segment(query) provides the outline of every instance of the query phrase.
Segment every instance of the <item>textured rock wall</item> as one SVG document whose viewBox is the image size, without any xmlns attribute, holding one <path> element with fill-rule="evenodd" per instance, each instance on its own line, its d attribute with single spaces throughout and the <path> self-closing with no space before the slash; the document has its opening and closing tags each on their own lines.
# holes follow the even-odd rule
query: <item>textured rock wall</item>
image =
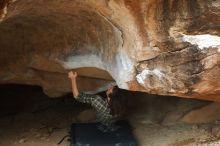
<svg viewBox="0 0 220 146">
<path fill-rule="evenodd" d="M 213 100 L 219 101 L 220 87 L 220 77 L 218 76 L 220 59 L 220 16 L 220 2 L 213 0 L 199 0 L 189 1 L 167 0 L 97 0 L 81 1 L 53 0 L 49 1 L 43 0 L 39 1 L 31 0 L 27 1 L 23 0 L 10 1 L 10 4 L 4 4 L 1 10 L 7 6 L 7 11 L 5 11 L 5 17 L 1 16 L 2 21 L 0 24 L 0 51 L 2 52 L 0 56 L 0 83 L 10 83 L 33 84 L 40 85 L 49 96 L 58 96 L 70 91 L 70 85 L 66 75 L 68 69 L 75 69 L 79 71 L 80 89 L 88 91 L 94 91 L 110 83 L 115 80 L 120 87 L 131 90 L 135 90 L 158 94 Z"/>
</svg>

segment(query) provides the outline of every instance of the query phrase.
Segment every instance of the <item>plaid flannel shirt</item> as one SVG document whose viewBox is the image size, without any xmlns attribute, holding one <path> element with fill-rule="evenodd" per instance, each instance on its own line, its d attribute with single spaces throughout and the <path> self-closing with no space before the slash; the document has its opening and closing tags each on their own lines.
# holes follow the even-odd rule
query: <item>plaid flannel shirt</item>
<svg viewBox="0 0 220 146">
<path fill-rule="evenodd" d="M 113 117 L 110 113 L 110 107 L 109 109 L 107 101 L 103 99 L 103 98 L 98 95 L 88 94 L 81 92 L 80 92 L 78 96 L 77 95 L 76 100 L 83 103 L 87 103 L 91 104 L 91 106 L 95 109 L 97 118 L 97 121 L 102 123 L 103 124 L 107 126 L 111 125 L 116 121 L 116 117 Z"/>
</svg>

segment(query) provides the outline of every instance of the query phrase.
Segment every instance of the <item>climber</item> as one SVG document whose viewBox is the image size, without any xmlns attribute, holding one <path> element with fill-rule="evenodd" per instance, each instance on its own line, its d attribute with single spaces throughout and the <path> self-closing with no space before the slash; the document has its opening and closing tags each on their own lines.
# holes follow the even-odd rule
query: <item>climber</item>
<svg viewBox="0 0 220 146">
<path fill-rule="evenodd" d="M 96 113 L 97 120 L 100 124 L 99 123 L 98 129 L 102 131 L 103 132 L 109 132 L 117 130 L 119 127 L 114 124 L 114 123 L 126 114 L 127 106 L 126 108 L 127 98 L 123 95 L 124 90 L 119 88 L 117 87 L 119 86 L 110 86 L 104 93 L 106 94 L 95 94 L 97 95 L 83 93 L 78 91 L 76 79 L 77 77 L 77 72 L 70 71 L 67 76 L 71 79 L 72 87 L 72 92 L 75 99 L 80 102 L 85 103 L 91 104 L 91 106 L 95 109 Z"/>
</svg>

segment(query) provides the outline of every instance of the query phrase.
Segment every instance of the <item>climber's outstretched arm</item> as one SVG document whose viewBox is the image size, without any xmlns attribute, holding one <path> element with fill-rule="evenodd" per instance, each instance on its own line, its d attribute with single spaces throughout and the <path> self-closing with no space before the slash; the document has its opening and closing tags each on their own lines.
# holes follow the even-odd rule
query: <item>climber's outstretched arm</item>
<svg viewBox="0 0 220 146">
<path fill-rule="evenodd" d="M 72 87 L 72 91 L 74 98 L 77 98 L 79 94 L 79 93 L 76 81 L 77 76 L 77 72 L 70 71 L 68 74 L 68 76 L 71 80 Z"/>
</svg>

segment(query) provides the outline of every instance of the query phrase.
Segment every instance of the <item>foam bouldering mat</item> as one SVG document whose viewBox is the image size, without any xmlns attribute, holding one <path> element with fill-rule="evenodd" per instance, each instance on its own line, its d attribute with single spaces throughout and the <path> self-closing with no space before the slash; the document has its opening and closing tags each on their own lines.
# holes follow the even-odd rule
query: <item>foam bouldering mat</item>
<svg viewBox="0 0 220 146">
<path fill-rule="evenodd" d="M 72 124 L 71 126 L 71 130 L 70 135 L 71 133 L 71 146 L 138 146 L 137 142 L 133 134 L 130 126 L 128 122 L 124 121 L 120 121 L 115 124 L 119 127 L 116 131 L 104 133 L 98 129 L 99 123 L 88 123 Z"/>
</svg>

